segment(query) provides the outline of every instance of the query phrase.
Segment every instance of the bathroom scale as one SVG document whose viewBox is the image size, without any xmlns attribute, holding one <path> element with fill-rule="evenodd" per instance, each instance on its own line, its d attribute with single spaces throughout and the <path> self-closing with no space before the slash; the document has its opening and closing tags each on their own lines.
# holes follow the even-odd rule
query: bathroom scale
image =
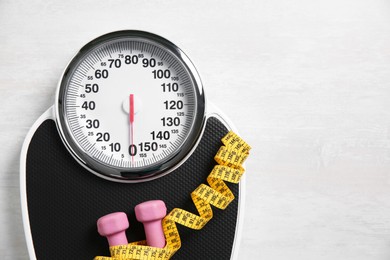
<svg viewBox="0 0 390 260">
<path fill-rule="evenodd" d="M 110 32 L 92 40 L 79 50 L 66 67 L 59 81 L 56 96 L 52 106 L 38 118 L 28 133 L 23 145 L 20 164 L 21 201 L 25 236 L 30 259 L 93 259 L 97 256 L 111 256 L 107 238 L 98 234 L 96 222 L 102 216 L 115 212 L 124 212 L 130 224 L 126 232 L 128 242 L 145 240 L 144 226 L 135 217 L 134 207 L 143 202 L 153 200 L 163 200 L 168 211 L 178 207 L 197 215 L 197 209 L 190 195 L 200 184 L 207 184 L 206 178 L 218 163 L 214 158 L 222 144 L 221 139 L 232 130 L 237 131 L 229 119 L 208 100 L 199 75 L 194 65 L 182 50 L 165 38 L 148 32 L 133 30 Z M 171 259 L 237 259 L 240 241 L 245 191 L 245 181 L 243 177 L 238 184 L 226 183 L 235 198 L 224 211 L 213 207 L 213 217 L 203 228 L 196 230 L 177 224 L 181 246 Z"/>
</svg>

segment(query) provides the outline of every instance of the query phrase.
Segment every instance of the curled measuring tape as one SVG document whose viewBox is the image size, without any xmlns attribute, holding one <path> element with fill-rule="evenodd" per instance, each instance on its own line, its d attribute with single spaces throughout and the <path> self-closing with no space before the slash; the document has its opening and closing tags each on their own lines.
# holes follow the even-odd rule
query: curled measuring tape
<svg viewBox="0 0 390 260">
<path fill-rule="evenodd" d="M 242 165 L 248 156 L 251 147 L 237 135 L 231 131 L 221 140 L 223 144 L 215 156 L 215 160 L 218 164 L 213 169 L 207 178 L 209 186 L 205 184 L 201 184 L 191 193 L 191 197 L 199 214 L 197 215 L 179 208 L 175 208 L 162 220 L 162 224 L 166 241 L 165 248 L 159 248 L 147 246 L 145 240 L 130 243 L 126 245 L 111 246 L 110 251 L 111 257 L 99 256 L 95 257 L 94 260 L 133 260 L 138 259 L 145 260 L 170 259 L 181 246 L 181 239 L 177 228 L 176 223 L 180 224 L 189 228 L 198 230 L 203 228 L 212 218 L 213 214 L 211 206 L 212 205 L 220 209 L 225 209 L 234 198 L 234 195 L 224 182 L 238 183 L 245 170 Z"/>
</svg>

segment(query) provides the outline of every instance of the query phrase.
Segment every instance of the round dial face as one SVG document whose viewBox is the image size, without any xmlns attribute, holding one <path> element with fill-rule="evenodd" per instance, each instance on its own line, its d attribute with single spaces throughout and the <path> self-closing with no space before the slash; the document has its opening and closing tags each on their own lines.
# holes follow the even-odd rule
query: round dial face
<svg viewBox="0 0 390 260">
<path fill-rule="evenodd" d="M 58 108 L 59 125 L 63 139 L 71 152 L 84 166 L 93 172 L 108 177 L 124 180 L 138 180 L 156 176 L 179 164 L 186 155 L 191 151 L 200 135 L 204 120 L 204 99 L 199 78 L 190 61 L 175 45 L 156 35 L 138 31 L 121 31 L 100 37 L 85 46 L 69 65 L 60 83 L 57 110 Z"/>
</svg>

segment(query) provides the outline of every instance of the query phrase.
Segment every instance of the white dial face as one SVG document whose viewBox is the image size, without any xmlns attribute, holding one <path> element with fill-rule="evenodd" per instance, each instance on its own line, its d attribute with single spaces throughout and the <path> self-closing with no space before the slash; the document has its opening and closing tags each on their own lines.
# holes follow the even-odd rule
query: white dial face
<svg viewBox="0 0 390 260">
<path fill-rule="evenodd" d="M 94 160 L 109 167 L 126 168 L 141 168 L 157 164 L 174 156 L 187 138 L 193 127 L 197 103 L 194 83 L 187 69 L 181 60 L 166 48 L 154 42 L 139 38 L 123 37 L 125 38 L 111 40 L 101 43 L 87 51 L 69 73 L 63 96 L 63 110 L 66 128 L 71 138 L 81 151 Z"/>
</svg>

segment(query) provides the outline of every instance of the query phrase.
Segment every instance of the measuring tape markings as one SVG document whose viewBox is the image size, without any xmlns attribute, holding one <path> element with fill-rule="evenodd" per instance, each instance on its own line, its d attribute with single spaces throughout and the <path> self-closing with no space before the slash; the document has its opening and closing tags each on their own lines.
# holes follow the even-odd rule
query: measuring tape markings
<svg viewBox="0 0 390 260">
<path fill-rule="evenodd" d="M 177 223 L 192 229 L 198 230 L 203 228 L 213 216 L 211 205 L 224 210 L 234 199 L 234 195 L 224 181 L 234 183 L 238 183 L 245 170 L 242 166 L 249 154 L 250 146 L 237 135 L 231 131 L 221 139 L 224 146 L 221 146 L 214 159 L 218 164 L 213 169 L 207 178 L 207 182 L 209 186 L 205 184 L 201 184 L 191 193 L 191 197 L 199 214 L 197 215 L 179 208 L 175 208 L 163 219 L 162 224 L 166 241 L 166 246 L 162 248 L 151 247 L 146 245 L 146 240 L 129 243 L 128 245 L 110 246 L 110 251 L 111 257 L 99 256 L 95 257 L 94 260 L 130 260 L 137 259 L 146 260 L 169 259 L 181 248 L 181 239 L 176 224 Z"/>
</svg>

